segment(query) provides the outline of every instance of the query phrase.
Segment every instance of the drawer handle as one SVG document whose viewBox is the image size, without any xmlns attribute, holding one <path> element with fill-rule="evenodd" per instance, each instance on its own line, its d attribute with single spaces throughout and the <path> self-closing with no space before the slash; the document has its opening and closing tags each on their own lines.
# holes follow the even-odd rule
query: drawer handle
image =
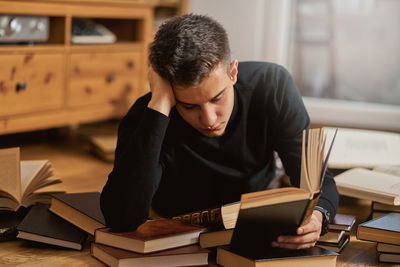
<svg viewBox="0 0 400 267">
<path fill-rule="evenodd" d="M 109 74 L 106 79 L 107 84 L 108 83 L 112 83 L 115 79 L 115 74 Z"/>
<path fill-rule="evenodd" d="M 17 83 L 16 87 L 16 91 L 17 93 L 21 91 L 24 91 L 26 88 L 26 82 L 24 81 L 22 82 Z"/>
</svg>

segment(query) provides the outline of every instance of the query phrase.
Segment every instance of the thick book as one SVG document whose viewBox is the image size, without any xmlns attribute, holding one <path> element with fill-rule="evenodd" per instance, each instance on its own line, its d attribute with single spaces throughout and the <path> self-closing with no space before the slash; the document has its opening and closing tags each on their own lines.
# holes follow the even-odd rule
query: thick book
<svg viewBox="0 0 400 267">
<path fill-rule="evenodd" d="M 109 266 L 162 266 L 164 267 L 169 266 L 191 266 L 208 265 L 208 255 L 209 251 L 196 245 L 192 245 L 148 254 L 137 253 L 116 248 L 96 243 L 92 243 L 91 248 L 91 255 L 102 262 Z"/>
<path fill-rule="evenodd" d="M 50 210 L 52 212 L 83 230 L 92 235 L 94 235 L 96 229 L 105 227 L 105 220 L 101 211 L 100 204 L 100 192 L 86 192 L 84 193 L 62 193 L 52 194 Z"/>
<path fill-rule="evenodd" d="M 98 243 L 140 253 L 148 253 L 183 246 L 199 243 L 199 234 L 207 230 L 207 227 L 198 226 L 184 223 L 176 220 L 164 218 L 158 218 L 160 219 L 148 220 L 134 231 L 130 232 L 112 232 L 110 228 L 97 229 L 95 233 L 95 242 Z"/>
<path fill-rule="evenodd" d="M 373 211 L 390 212 L 400 212 L 400 205 L 394 206 L 396 205 L 390 205 L 377 202 L 373 202 L 372 205 L 372 209 Z"/>
<path fill-rule="evenodd" d="M 400 159 L 399 155 L 400 147 L 400 134 L 381 131 L 354 129 L 339 128 L 338 134 L 335 143 L 335 148 L 331 156 L 329 163 L 329 168 L 344 169 L 360 167 L 365 168 L 372 168 L 376 166 L 400 166 Z M 334 134 L 336 128 L 324 128 L 328 138 Z"/>
<path fill-rule="evenodd" d="M 344 234 L 340 239 L 338 242 L 332 242 L 318 241 L 316 244 L 316 246 L 329 250 L 339 253 L 343 251 L 343 249 L 347 246 L 350 241 L 350 235 L 346 234 Z"/>
<path fill-rule="evenodd" d="M 292 267 L 304 266 L 313 267 L 318 267 L 322 266 L 327 267 L 332 266 L 332 267 L 336 266 L 337 253 L 317 247 L 313 247 L 308 249 L 298 250 L 276 249 L 266 250 L 262 253 L 251 257 L 242 255 L 232 252 L 229 247 L 217 247 L 217 264 L 230 267 L 264 267 L 262 266 L 271 267 Z"/>
<path fill-rule="evenodd" d="M 400 192 L 398 184 L 400 183 L 400 176 L 392 175 L 376 171 L 360 168 L 355 168 L 344 172 L 336 176 L 335 179 L 338 190 L 340 194 L 352 197 L 374 201 L 390 205 L 400 205 Z"/>
<path fill-rule="evenodd" d="M 59 246 L 79 250 L 81 250 L 86 239 L 87 234 L 75 226 L 55 215 L 48 210 L 49 205 L 43 204 L 37 204 L 32 207 L 17 228 L 18 232 L 17 237 L 23 239 Z"/>
<path fill-rule="evenodd" d="M 341 230 L 343 231 L 330 231 L 325 234 L 326 235 L 321 236 L 317 242 L 317 243 L 326 244 L 338 244 L 345 235 L 345 231 Z"/>
<path fill-rule="evenodd" d="M 199 239 L 200 246 L 203 248 L 208 248 L 215 247 L 223 245 L 228 245 L 230 244 L 233 232 L 233 229 L 224 229 L 222 230 L 204 232 L 200 234 Z"/>
<path fill-rule="evenodd" d="M 378 258 L 379 262 L 388 263 L 400 263 L 400 254 L 383 253 L 379 253 L 379 254 Z"/>
<path fill-rule="evenodd" d="M 389 253 L 400 254 L 400 245 L 395 245 L 382 243 L 378 242 L 377 247 L 377 251 L 380 252 L 385 253 Z"/>
<path fill-rule="evenodd" d="M 185 223 L 190 223 L 190 224 L 206 226 L 216 228 L 233 229 L 235 226 L 240 206 L 240 202 L 235 202 L 233 203 L 229 203 L 221 206 L 221 207 L 206 209 L 172 217 L 172 219 L 181 221 Z"/>
<path fill-rule="evenodd" d="M 396 245 L 400 245 L 400 213 L 390 213 L 386 215 L 363 223 L 358 226 L 357 233 L 357 238 L 363 240 L 392 244 Z"/>
<path fill-rule="evenodd" d="M 339 230 L 339 231 L 343 230 L 349 232 L 352 228 L 354 225 L 356 221 L 356 217 L 353 215 L 341 214 L 337 213 L 339 214 L 336 214 L 333 220 L 329 225 L 328 223 L 328 229 L 331 230 Z"/>
<path fill-rule="evenodd" d="M 0 210 L 7 210 L 16 211 L 22 206 L 27 207 L 36 203 L 50 203 L 50 193 L 56 192 L 60 190 L 53 190 L 50 186 L 61 182 L 61 180 L 54 177 L 54 170 L 51 163 L 47 160 L 38 160 L 20 161 L 20 150 L 17 146 L 16 148 L 0 149 Z"/>
<path fill-rule="evenodd" d="M 300 226 L 308 223 L 320 195 L 320 188 L 326 170 L 329 153 L 325 160 L 323 160 L 324 146 L 325 141 L 322 129 L 312 129 L 307 132 L 303 131 L 303 142 L 302 151 L 300 188 L 288 187 L 243 194 L 240 202 L 241 204 L 235 228 L 232 235 L 231 246 L 232 251 L 240 253 L 243 255 L 251 255 L 260 251 L 271 249 L 272 245 L 272 241 L 276 240 L 278 236 L 285 235 L 296 235 L 296 231 Z M 333 140 L 330 147 L 332 148 Z"/>
</svg>

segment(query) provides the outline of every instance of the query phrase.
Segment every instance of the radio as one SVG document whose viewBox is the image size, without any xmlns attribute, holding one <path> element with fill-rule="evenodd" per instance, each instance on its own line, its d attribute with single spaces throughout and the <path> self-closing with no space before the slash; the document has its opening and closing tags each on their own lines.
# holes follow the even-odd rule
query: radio
<svg viewBox="0 0 400 267">
<path fill-rule="evenodd" d="M 30 42 L 47 42 L 49 35 L 49 18 L 45 16 L 28 16 L 18 15 L 0 14 L 0 43 L 7 43 Z"/>
</svg>

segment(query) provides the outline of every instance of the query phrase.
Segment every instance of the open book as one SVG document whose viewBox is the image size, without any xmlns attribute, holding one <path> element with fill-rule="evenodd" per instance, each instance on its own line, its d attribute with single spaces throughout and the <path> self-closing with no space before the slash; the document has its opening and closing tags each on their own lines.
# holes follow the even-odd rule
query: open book
<svg viewBox="0 0 400 267">
<path fill-rule="evenodd" d="M 271 244 L 278 236 L 285 235 L 295 235 L 298 227 L 307 223 L 311 217 L 313 211 L 321 193 L 321 188 L 327 167 L 327 163 L 330 153 L 328 152 L 327 157 L 323 160 L 324 152 L 325 140 L 323 129 L 311 129 L 303 132 L 302 160 L 301 161 L 301 177 L 300 188 L 293 187 L 289 187 L 243 194 L 241 198 L 241 204 L 238 217 L 235 228 L 233 232 L 231 244 L 232 251 L 242 255 L 253 256 L 264 253 L 266 250 L 271 249 Z M 334 138 L 329 149 L 331 150 Z"/>
<path fill-rule="evenodd" d="M 20 161 L 20 152 L 19 148 L 9 148 L 7 149 L 0 149 L 0 210 L 9 210 L 16 211 L 21 206 L 29 206 L 38 202 L 45 203 L 50 203 L 50 197 L 49 193 L 53 193 L 55 191 L 49 191 L 46 187 L 50 185 L 56 184 L 62 181 L 53 177 L 54 171 L 51 164 L 48 160 L 38 160 Z"/>
</svg>

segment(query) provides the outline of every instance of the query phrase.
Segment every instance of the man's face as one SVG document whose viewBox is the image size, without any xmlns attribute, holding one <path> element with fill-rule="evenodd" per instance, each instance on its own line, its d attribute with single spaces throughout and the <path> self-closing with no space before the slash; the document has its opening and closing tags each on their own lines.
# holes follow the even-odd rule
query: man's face
<svg viewBox="0 0 400 267">
<path fill-rule="evenodd" d="M 173 86 L 174 94 L 176 98 L 176 106 L 177 110 L 183 119 L 199 132 L 205 136 L 212 137 L 220 136 L 224 133 L 232 112 L 234 103 L 234 95 L 233 86 L 236 82 L 238 69 L 237 70 L 238 63 L 235 59 L 230 66 L 229 75 L 227 72 L 227 68 L 225 64 L 220 64 L 197 86 L 191 87 Z"/>
</svg>

